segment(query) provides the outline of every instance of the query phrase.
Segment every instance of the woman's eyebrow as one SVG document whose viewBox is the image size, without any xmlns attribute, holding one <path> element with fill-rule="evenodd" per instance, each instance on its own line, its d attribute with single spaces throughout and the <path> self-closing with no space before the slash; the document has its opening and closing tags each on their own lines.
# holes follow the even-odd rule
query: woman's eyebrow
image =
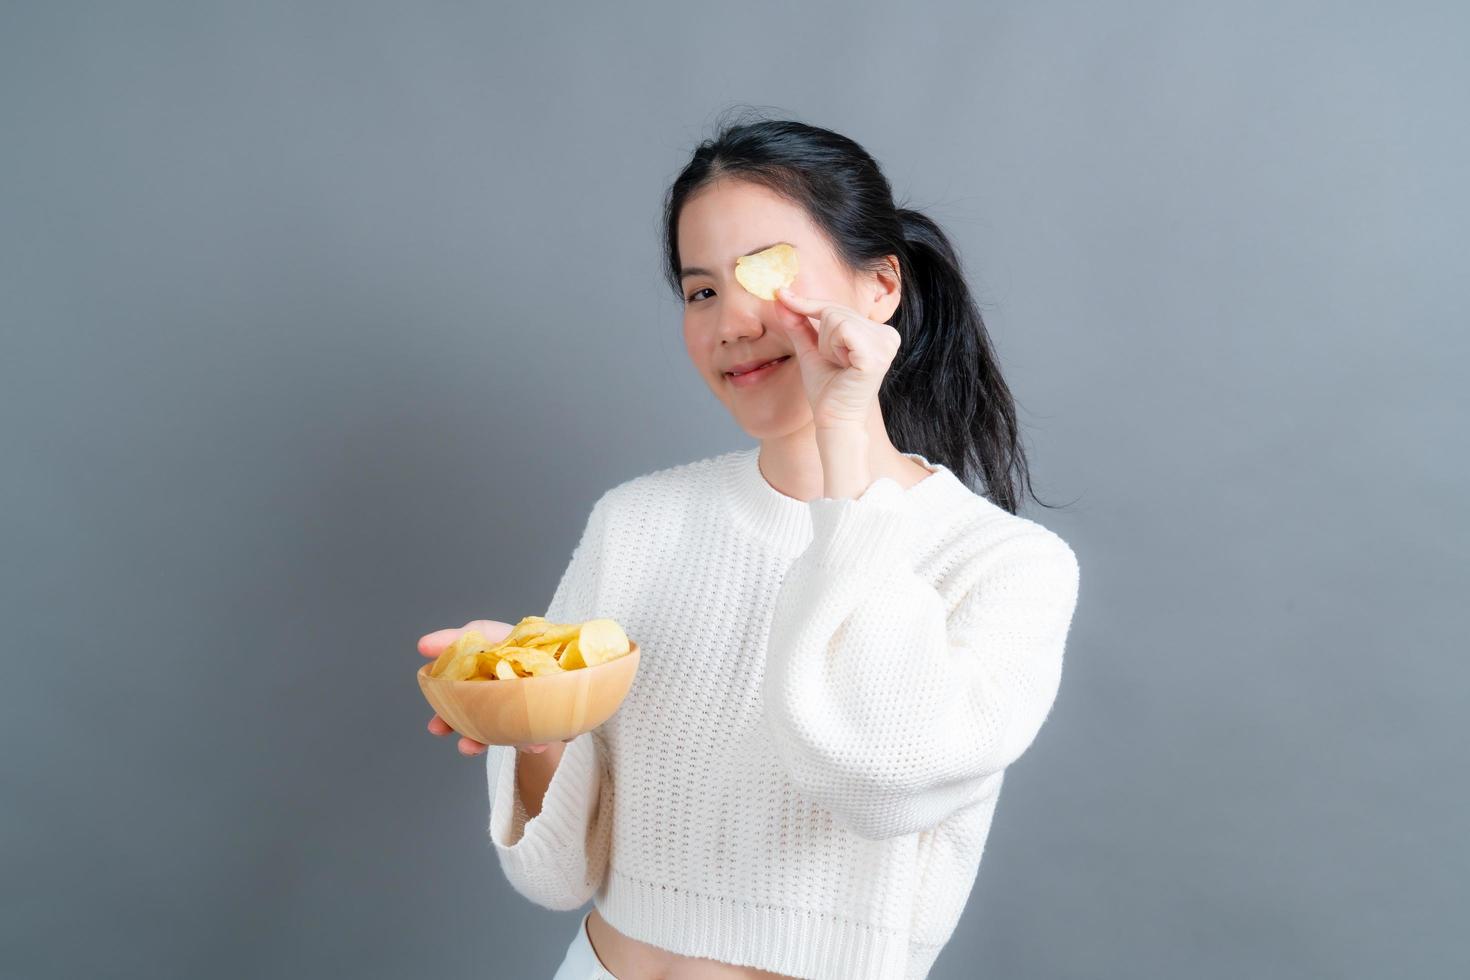
<svg viewBox="0 0 1470 980">
<path fill-rule="evenodd" d="M 714 275 L 706 268 L 690 266 L 681 269 L 680 276 L 681 281 L 685 278 L 696 275 L 705 275 L 710 276 Z M 780 244 L 791 244 L 783 242 L 776 242 L 752 250 L 739 257 L 744 257 L 761 252 Z"/>
</svg>

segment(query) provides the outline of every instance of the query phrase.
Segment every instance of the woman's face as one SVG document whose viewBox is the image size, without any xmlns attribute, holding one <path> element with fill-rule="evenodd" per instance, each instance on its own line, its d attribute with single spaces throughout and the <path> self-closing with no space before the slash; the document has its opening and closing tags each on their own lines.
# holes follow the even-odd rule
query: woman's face
<svg viewBox="0 0 1470 980">
<path fill-rule="evenodd" d="M 797 249 L 799 270 L 791 288 L 794 293 L 857 308 L 855 284 L 803 210 L 760 185 L 726 177 L 702 188 L 687 200 L 678 219 L 677 238 L 682 270 L 696 270 L 681 279 L 684 299 L 683 332 L 687 351 L 695 368 L 745 432 L 758 440 L 786 435 L 810 423 L 812 416 L 794 357 L 766 370 L 753 383 L 736 385 L 726 373 L 735 365 L 793 355 L 794 347 L 783 324 L 803 319 L 776 299 L 764 300 L 744 289 L 734 277 L 735 259 L 785 241 Z"/>
</svg>

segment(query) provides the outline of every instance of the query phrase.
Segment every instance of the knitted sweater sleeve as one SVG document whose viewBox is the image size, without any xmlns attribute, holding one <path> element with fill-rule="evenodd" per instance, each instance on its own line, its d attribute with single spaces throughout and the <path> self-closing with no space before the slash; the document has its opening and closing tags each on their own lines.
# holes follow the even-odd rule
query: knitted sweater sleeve
<svg viewBox="0 0 1470 980">
<path fill-rule="evenodd" d="M 1058 692 L 1064 645 L 1077 600 L 1079 572 L 1076 556 L 1062 538 L 1036 524 L 984 550 L 964 572 L 968 587 L 953 612 L 936 589 L 915 573 L 909 548 L 916 530 L 897 482 L 880 477 L 858 498 L 820 498 L 810 501 L 814 539 L 789 567 L 775 601 L 763 685 L 763 708 L 776 755 L 799 792 L 831 812 L 837 822 L 866 838 L 881 839 L 929 829 L 975 799 L 984 782 L 1019 757 L 1036 736 Z"/>
<path fill-rule="evenodd" d="M 595 731 L 582 734 L 567 743 L 536 816 L 528 819 L 517 781 L 518 750 L 513 746 L 490 746 L 486 753 L 490 812 L 488 831 L 503 871 L 511 885 L 531 902 L 553 910 L 576 910 L 590 898 L 604 878 L 611 841 L 611 779 L 607 771 L 606 748 Z M 571 623 L 593 618 L 604 537 L 605 498 L 596 502 L 544 616 L 551 621 Z"/>
</svg>

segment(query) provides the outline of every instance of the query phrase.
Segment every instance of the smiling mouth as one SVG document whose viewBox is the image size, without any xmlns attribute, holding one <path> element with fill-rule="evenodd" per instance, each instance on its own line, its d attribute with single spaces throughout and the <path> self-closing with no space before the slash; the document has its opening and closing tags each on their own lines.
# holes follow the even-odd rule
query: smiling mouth
<svg viewBox="0 0 1470 980">
<path fill-rule="evenodd" d="M 748 371 L 738 373 L 732 372 L 725 372 L 725 377 L 739 377 L 756 372 L 765 368 L 789 359 L 792 355 L 784 355 Z"/>
</svg>

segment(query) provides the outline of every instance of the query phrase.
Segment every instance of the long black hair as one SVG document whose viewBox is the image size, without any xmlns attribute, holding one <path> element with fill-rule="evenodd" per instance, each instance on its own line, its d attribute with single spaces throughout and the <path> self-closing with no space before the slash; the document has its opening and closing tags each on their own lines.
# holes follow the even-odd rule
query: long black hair
<svg viewBox="0 0 1470 980">
<path fill-rule="evenodd" d="M 829 240 L 837 257 L 856 273 L 890 269 L 884 256 L 895 255 L 900 265 L 901 300 L 890 323 L 902 337 L 901 347 L 880 388 L 879 401 L 888 434 L 895 447 L 944 464 L 969 486 L 1012 514 L 1018 513 L 1024 492 L 1036 499 L 1019 434 L 1015 406 L 978 307 L 972 297 L 955 248 L 934 221 L 917 210 L 895 205 L 889 183 L 872 156 L 854 141 L 833 131 L 795 121 L 759 119 L 720 124 L 716 135 L 700 143 L 667 192 L 663 208 L 665 273 L 674 292 L 683 300 L 676 225 L 685 202 L 695 191 L 720 178 L 736 178 L 764 186 L 803 208 Z"/>
</svg>

